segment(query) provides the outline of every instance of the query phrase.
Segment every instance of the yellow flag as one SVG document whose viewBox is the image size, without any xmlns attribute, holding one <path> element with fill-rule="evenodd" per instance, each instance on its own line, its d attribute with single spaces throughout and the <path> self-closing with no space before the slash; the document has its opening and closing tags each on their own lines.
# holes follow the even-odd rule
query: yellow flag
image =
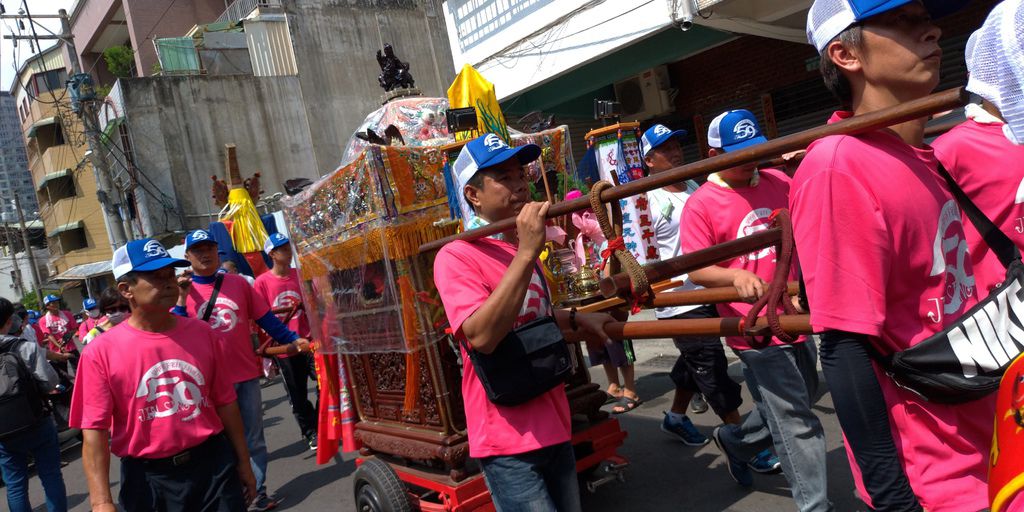
<svg viewBox="0 0 1024 512">
<path fill-rule="evenodd" d="M 498 135 L 507 143 L 512 143 L 506 122 L 496 97 L 494 85 L 488 81 L 470 65 L 466 63 L 447 91 L 450 108 L 458 108 L 475 107 L 477 111 L 478 133 L 473 135 L 468 132 L 457 134 L 457 140 L 466 140 L 485 133 L 494 133 Z"/>
</svg>

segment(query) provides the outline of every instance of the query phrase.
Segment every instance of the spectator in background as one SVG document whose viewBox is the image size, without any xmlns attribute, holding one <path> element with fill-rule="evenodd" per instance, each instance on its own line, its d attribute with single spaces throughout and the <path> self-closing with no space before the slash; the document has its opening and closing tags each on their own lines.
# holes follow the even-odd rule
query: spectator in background
<svg viewBox="0 0 1024 512">
<path fill-rule="evenodd" d="M 32 382 L 18 381 L 18 386 L 28 386 L 22 394 L 6 396 L 15 390 L 11 384 L 16 375 L 8 372 L 17 369 L 2 367 L 0 378 L 5 385 L 0 387 L 5 399 L 0 404 L 0 413 L 5 415 L 4 427 L 11 426 L 9 422 L 16 421 L 30 408 L 36 421 L 35 425 L 11 434 L 0 436 L 0 468 L 6 488 L 8 508 L 12 512 L 31 512 L 32 508 L 28 499 L 29 460 L 34 461 L 36 471 L 43 486 L 48 512 L 65 512 L 68 508 L 65 484 L 62 476 L 60 446 L 54 421 L 44 406 L 44 394 L 55 391 L 60 382 L 58 376 L 47 362 L 46 350 L 31 341 L 7 333 L 20 331 L 22 326 L 13 306 L 7 299 L 0 298 L 0 341 L 0 356 L 7 362 L 13 362 L 1 354 L 12 353 L 30 374 Z M 17 411 L 6 410 L 7 407 L 19 407 Z"/>
<path fill-rule="evenodd" d="M 82 340 L 83 346 L 86 346 L 99 336 L 130 317 L 130 306 L 127 300 L 122 296 L 115 286 L 106 289 L 101 293 L 98 308 L 101 312 L 103 316 L 101 322 L 88 332 Z"/>
</svg>

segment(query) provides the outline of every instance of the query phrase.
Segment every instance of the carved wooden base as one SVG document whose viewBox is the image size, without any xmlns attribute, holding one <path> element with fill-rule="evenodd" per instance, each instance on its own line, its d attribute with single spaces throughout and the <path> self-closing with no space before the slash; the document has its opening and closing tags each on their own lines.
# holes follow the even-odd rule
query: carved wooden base
<svg viewBox="0 0 1024 512">
<path fill-rule="evenodd" d="M 360 422 L 355 425 L 355 437 L 363 444 L 362 455 L 367 456 L 380 453 L 413 460 L 424 461 L 430 464 L 442 463 L 454 481 L 464 480 L 469 474 L 465 467 L 469 449 L 467 437 L 463 434 L 440 436 L 427 432 L 414 433 L 403 427 L 378 423 Z"/>
</svg>

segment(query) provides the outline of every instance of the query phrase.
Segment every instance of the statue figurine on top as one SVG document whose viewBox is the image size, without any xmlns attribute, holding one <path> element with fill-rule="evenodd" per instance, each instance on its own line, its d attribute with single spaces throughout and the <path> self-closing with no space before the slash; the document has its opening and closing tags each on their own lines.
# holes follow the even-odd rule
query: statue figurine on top
<svg viewBox="0 0 1024 512">
<path fill-rule="evenodd" d="M 376 54 L 376 58 L 381 68 L 381 73 L 378 78 L 379 84 L 387 93 L 398 88 L 410 88 L 414 87 L 414 79 L 409 71 L 410 67 L 408 63 L 400 61 L 395 55 L 393 48 L 390 44 L 385 44 L 383 50 L 378 50 Z"/>
</svg>

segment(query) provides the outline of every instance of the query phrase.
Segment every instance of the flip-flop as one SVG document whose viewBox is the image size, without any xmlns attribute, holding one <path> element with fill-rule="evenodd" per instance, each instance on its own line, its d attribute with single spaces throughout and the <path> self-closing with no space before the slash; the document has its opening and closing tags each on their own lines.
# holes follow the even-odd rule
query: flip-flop
<svg viewBox="0 0 1024 512">
<path fill-rule="evenodd" d="M 623 409 L 618 411 L 614 409 L 610 413 L 617 415 L 627 413 L 633 411 L 643 403 L 643 401 L 639 399 L 635 399 L 623 396 L 615 402 L 615 406 Z"/>
<path fill-rule="evenodd" d="M 603 405 L 606 405 L 617 402 L 621 397 L 619 397 L 607 392 L 605 392 L 606 398 Z"/>
</svg>

